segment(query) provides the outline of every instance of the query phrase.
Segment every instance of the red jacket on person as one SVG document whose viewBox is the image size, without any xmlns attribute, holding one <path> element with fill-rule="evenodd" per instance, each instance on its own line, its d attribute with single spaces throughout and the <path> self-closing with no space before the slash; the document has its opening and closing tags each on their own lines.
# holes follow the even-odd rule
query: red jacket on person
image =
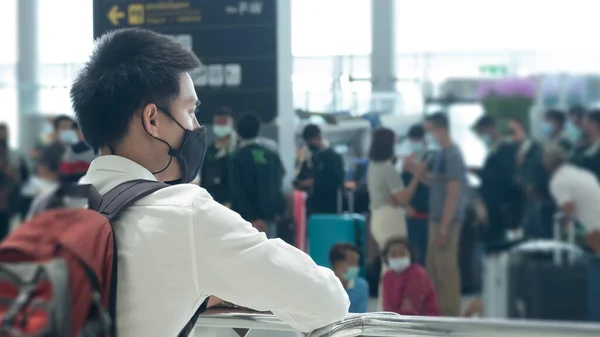
<svg viewBox="0 0 600 337">
<path fill-rule="evenodd" d="M 413 264 L 402 272 L 398 273 L 392 270 L 388 270 L 383 276 L 382 281 L 382 298 L 383 310 L 389 312 L 394 312 L 403 315 L 426 316 L 440 316 L 437 300 L 437 296 L 433 286 L 424 268 L 417 264 Z"/>
</svg>

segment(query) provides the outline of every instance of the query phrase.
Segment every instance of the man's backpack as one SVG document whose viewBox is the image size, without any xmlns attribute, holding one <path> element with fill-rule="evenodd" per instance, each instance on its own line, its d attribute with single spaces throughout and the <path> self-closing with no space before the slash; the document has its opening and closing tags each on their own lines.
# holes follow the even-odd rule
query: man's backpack
<svg viewBox="0 0 600 337">
<path fill-rule="evenodd" d="M 0 243 L 0 337 L 77 337 L 116 336 L 117 248 L 114 233 L 110 222 L 115 221 L 124 209 L 146 196 L 167 186 L 155 181 L 135 180 L 120 184 L 102 197 L 92 185 L 77 185 L 63 186 L 44 201 L 44 211 L 20 227 Z M 177 336 L 182 337 L 189 335 L 200 313 L 206 309 L 206 300 Z M 65 208 L 68 198 L 87 199 L 87 208 Z"/>
</svg>

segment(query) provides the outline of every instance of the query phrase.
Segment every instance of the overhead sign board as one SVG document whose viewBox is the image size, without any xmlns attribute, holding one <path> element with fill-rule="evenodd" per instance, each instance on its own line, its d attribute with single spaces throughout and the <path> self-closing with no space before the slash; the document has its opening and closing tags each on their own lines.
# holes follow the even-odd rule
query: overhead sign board
<svg viewBox="0 0 600 337">
<path fill-rule="evenodd" d="M 236 112 L 252 111 L 267 123 L 277 116 L 277 49 L 276 0 L 190 0 L 186 1 L 126 0 L 94 0 L 94 35 L 97 37 L 111 30 L 128 27 L 142 27 L 173 36 L 186 48 L 193 51 L 203 63 L 203 67 L 190 73 L 195 84 L 197 93 L 202 103 L 198 117 L 203 123 L 211 120 L 213 112 L 222 106 L 229 106 Z"/>
</svg>

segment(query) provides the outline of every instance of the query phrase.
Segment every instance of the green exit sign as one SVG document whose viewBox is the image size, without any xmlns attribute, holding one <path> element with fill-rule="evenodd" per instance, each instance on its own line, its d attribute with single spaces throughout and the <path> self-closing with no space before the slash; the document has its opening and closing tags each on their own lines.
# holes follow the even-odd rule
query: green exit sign
<svg viewBox="0 0 600 337">
<path fill-rule="evenodd" d="M 483 65 L 479 67 L 479 70 L 480 74 L 484 75 L 493 76 L 503 76 L 508 75 L 508 67 L 504 65 Z"/>
</svg>

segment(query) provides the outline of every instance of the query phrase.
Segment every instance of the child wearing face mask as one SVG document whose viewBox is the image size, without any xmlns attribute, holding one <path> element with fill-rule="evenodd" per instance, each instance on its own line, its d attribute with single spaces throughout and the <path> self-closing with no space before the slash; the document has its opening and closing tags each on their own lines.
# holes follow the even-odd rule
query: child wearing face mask
<svg viewBox="0 0 600 337">
<path fill-rule="evenodd" d="M 335 274 L 340 280 L 346 290 L 351 303 L 349 310 L 350 313 L 366 313 L 368 308 L 369 288 L 367 281 L 359 276 L 360 270 L 359 266 L 360 256 L 358 249 L 353 245 L 345 243 L 340 243 L 333 246 L 330 252 L 330 263 Z"/>
<path fill-rule="evenodd" d="M 386 244 L 383 252 L 384 260 L 389 269 L 385 273 L 382 278 L 382 298 L 383 310 L 387 312 L 394 312 L 403 315 L 426 316 L 439 316 L 440 312 L 438 307 L 437 298 L 433 285 L 424 268 L 415 262 L 416 258 L 416 253 L 412 246 L 403 238 L 392 238 Z"/>
</svg>

